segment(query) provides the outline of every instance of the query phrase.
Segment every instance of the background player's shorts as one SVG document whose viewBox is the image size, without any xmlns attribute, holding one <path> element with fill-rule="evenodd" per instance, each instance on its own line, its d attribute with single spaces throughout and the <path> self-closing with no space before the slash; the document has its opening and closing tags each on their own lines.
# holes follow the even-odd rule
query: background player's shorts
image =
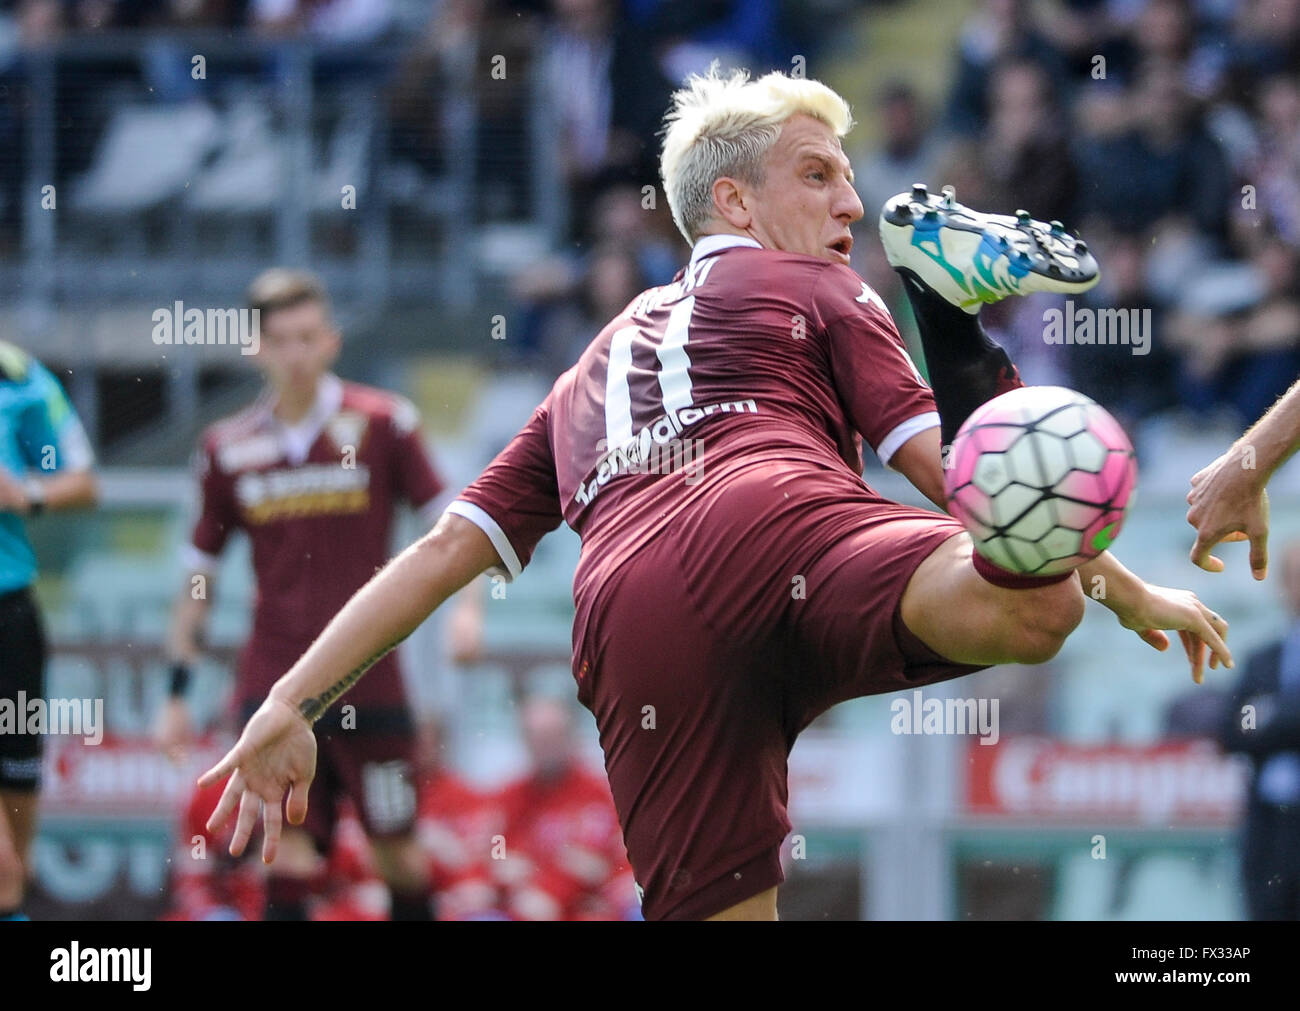
<svg viewBox="0 0 1300 1011">
<path fill-rule="evenodd" d="M 25 693 L 27 699 L 44 698 L 44 670 L 46 655 L 46 642 L 38 605 L 29 588 L 0 595 L 0 699 L 10 699 L 16 707 L 19 690 Z M 35 791 L 39 787 L 43 738 L 40 734 L 0 733 L 0 789 L 19 791 Z"/>
<path fill-rule="evenodd" d="M 350 797 L 369 836 L 373 839 L 400 837 L 412 831 L 416 818 L 416 791 L 414 783 L 416 735 L 404 689 L 396 653 L 389 653 L 372 666 L 363 680 L 378 683 L 381 701 L 356 704 L 352 692 L 335 702 L 314 725 L 317 742 L 317 771 L 309 793 L 308 815 L 302 828 L 309 832 L 321 853 L 328 852 L 336 823 L 338 798 Z M 241 726 L 246 724 L 266 696 L 264 685 L 270 685 L 299 658 L 307 646 L 290 642 L 250 643 L 241 656 L 234 710 Z M 374 689 L 367 698 L 376 698 Z"/>
<path fill-rule="evenodd" d="M 313 783 L 308 816 L 304 825 L 322 852 L 327 852 L 334 833 L 337 799 L 350 796 L 371 839 L 401 837 L 413 830 L 417 812 L 417 794 L 414 781 L 415 733 L 408 709 L 356 709 L 354 730 L 342 726 L 345 703 L 337 703 L 315 725 L 318 744 L 317 777 Z"/>
<path fill-rule="evenodd" d="M 418 810 L 414 774 L 416 735 L 409 711 L 404 707 L 360 708 L 349 716 L 345 699 L 331 707 L 315 724 L 317 743 L 317 772 L 310 789 L 308 813 L 301 829 L 309 833 L 319 852 L 326 854 L 330 850 L 337 821 L 339 800 L 350 797 L 370 839 L 398 838 L 413 831 Z"/>
<path fill-rule="evenodd" d="M 719 502 L 686 516 L 609 573 L 578 573 L 573 667 L 581 699 L 596 715 L 611 785 L 646 919 L 698 919 L 717 913 L 784 880 L 778 851 L 791 826 L 787 813 L 787 756 L 798 733 L 826 708 L 850 698 L 914 687 L 967 674 L 981 668 L 950 663 L 924 645 L 903 626 L 898 608 L 907 583 L 923 559 L 964 528 L 947 516 L 882 500 L 850 474 L 762 467 L 725 483 Z"/>
</svg>

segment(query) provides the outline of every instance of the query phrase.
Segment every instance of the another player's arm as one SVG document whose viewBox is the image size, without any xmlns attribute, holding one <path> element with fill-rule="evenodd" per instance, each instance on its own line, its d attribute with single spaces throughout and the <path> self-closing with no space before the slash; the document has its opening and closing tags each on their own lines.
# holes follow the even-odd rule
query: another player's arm
<svg viewBox="0 0 1300 1011">
<path fill-rule="evenodd" d="M 1134 631 L 1153 648 L 1163 651 L 1168 648 L 1169 640 L 1163 629 L 1178 630 L 1191 666 L 1194 681 L 1202 683 L 1207 645 L 1211 669 L 1220 662 L 1232 667 L 1231 654 L 1224 642 L 1228 627 L 1226 622 L 1202 603 L 1189 591 L 1149 585 L 1121 564 L 1109 551 L 1104 553 L 1078 569 L 1083 591 L 1110 609 L 1124 627 Z M 896 451 L 888 462 L 937 505 L 946 509 L 939 428 L 931 428 L 915 435 Z"/>
<path fill-rule="evenodd" d="M 502 562 L 488 537 L 478 526 L 455 514 L 445 514 L 430 532 L 399 555 L 352 597 L 298 662 L 275 685 L 230 752 L 199 780 L 201 787 L 231 777 L 207 826 L 215 832 L 239 805 L 239 817 L 229 851 L 235 856 L 243 853 L 261 806 L 266 824 L 263 860 L 273 861 L 281 828 L 280 801 L 289 790 L 288 813 L 291 824 L 301 824 L 307 812 L 307 794 L 315 769 L 315 740 L 310 725 L 379 659 L 411 634 L 436 608 L 475 577 Z"/>
<path fill-rule="evenodd" d="M 98 498 L 97 480 L 92 469 L 60 471 L 47 476 L 34 476 L 24 479 L 18 479 L 0 470 L 0 511 L 10 511 L 22 516 L 30 516 L 43 511 L 55 511 L 93 506 Z"/>
<path fill-rule="evenodd" d="M 94 470 L 94 455 L 84 429 L 64 391 L 55 378 L 37 362 L 7 346 L 0 349 L 9 368 L 0 368 L 0 375 L 16 374 L 36 396 L 18 418 L 16 433 L 20 449 L 29 470 L 21 474 L 9 474 L 0 468 L 0 510 L 26 517 L 36 516 L 43 512 L 87 507 L 95 504 L 99 495 Z"/>
<path fill-rule="evenodd" d="M 193 667 L 200 658 L 214 587 L 210 574 L 195 571 L 188 576 L 174 599 L 166 641 L 166 648 L 169 671 L 168 697 L 159 716 L 154 738 L 160 749 L 171 758 L 180 759 L 194 737 L 190 710 L 186 697 Z"/>
<path fill-rule="evenodd" d="M 1224 569 L 1222 560 L 1210 554 L 1214 546 L 1223 541 L 1250 540 L 1250 569 L 1257 580 L 1265 579 L 1267 572 L 1267 541 L 1269 525 L 1269 506 L 1266 487 L 1275 472 L 1300 449 L 1300 382 L 1297 382 L 1269 411 L 1222 455 L 1192 477 L 1187 520 L 1198 532 L 1191 554 L 1192 563 L 1208 571 L 1218 572 Z"/>
<path fill-rule="evenodd" d="M 186 577 L 174 596 L 166 642 L 169 675 L 168 698 L 158 716 L 154 739 L 161 750 L 174 759 L 180 758 L 193 739 L 193 726 L 186 696 L 193 667 L 201 656 L 215 589 L 213 576 L 230 533 L 239 526 L 239 515 L 233 500 L 229 479 L 219 466 L 219 455 L 215 442 L 206 440 L 195 457 L 201 508 L 189 543 L 184 551 Z"/>
</svg>

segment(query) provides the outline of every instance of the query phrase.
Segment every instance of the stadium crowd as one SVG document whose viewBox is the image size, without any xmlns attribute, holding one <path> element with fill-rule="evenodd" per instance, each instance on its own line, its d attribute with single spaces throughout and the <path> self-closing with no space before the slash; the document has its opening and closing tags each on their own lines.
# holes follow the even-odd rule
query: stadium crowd
<svg viewBox="0 0 1300 1011">
<path fill-rule="evenodd" d="M 988 319 L 1033 381 L 1070 384 L 1099 398 L 1130 425 L 1172 409 L 1244 423 L 1262 414 L 1300 367 L 1300 0 L 979 0 L 951 45 L 933 54 L 921 45 L 923 13 L 917 13 L 916 73 L 850 96 L 859 120 L 875 123 L 870 144 L 849 139 L 864 205 L 873 210 L 913 180 L 954 184 L 962 201 L 1010 213 L 1021 206 L 1085 234 L 1105 266 L 1103 282 L 1082 305 L 1150 310 L 1152 333 L 1142 355 L 1120 344 L 1064 355 L 1042 341 L 1044 298 L 990 311 Z M 18 228 L 15 196 L 22 179 L 24 53 L 51 40 L 94 33 L 205 28 L 336 47 L 315 73 L 380 84 L 390 111 L 389 157 L 434 173 L 450 159 L 441 127 L 446 80 L 505 59 L 502 87 L 480 92 L 477 109 L 478 214 L 485 220 L 529 215 L 531 164 L 512 149 L 523 128 L 522 89 L 537 80 L 560 133 L 559 169 L 569 196 L 568 242 L 515 277 L 511 289 L 525 324 L 514 354 L 551 375 L 566 367 L 615 305 L 645 285 L 669 280 L 683 252 L 655 188 L 658 124 L 674 81 L 716 59 L 760 72 L 800 60 L 833 83 L 872 52 L 857 52 L 842 27 L 896 5 L 845 0 L 817 5 L 815 15 L 789 0 L 526 0 L 442 0 L 429 6 L 394 0 L 17 1 L 6 4 L 0 72 L 6 83 L 0 138 L 5 138 L 6 224 Z M 192 96 L 186 58 L 159 58 L 97 74 L 143 74 L 157 95 Z M 906 329 L 906 310 L 872 240 L 858 243 L 859 270 L 886 290 Z M 93 121 L 97 78 L 59 98 L 65 121 Z M 60 170 L 73 173 L 91 158 L 95 134 L 82 131 L 83 140 L 60 149 Z M 937 73 L 951 82 L 937 102 L 927 95 L 926 80 Z M 372 44 L 387 55 L 366 62 Z"/>
</svg>

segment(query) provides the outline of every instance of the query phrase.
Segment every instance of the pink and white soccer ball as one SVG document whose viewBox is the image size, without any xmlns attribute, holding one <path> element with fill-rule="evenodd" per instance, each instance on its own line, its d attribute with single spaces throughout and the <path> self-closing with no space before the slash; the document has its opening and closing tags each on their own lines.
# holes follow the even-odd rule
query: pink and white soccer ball
<svg viewBox="0 0 1300 1011">
<path fill-rule="evenodd" d="M 998 566 L 1019 574 L 1048 575 L 1069 571 L 1104 551 L 1117 538 L 1135 491 L 1138 470 L 1132 444 L 1117 421 L 1096 402 L 1077 392 L 1057 386 L 1028 386 L 1008 392 L 978 407 L 960 428 L 945 463 L 945 485 L 950 512 L 966 526 L 980 554 Z"/>
</svg>

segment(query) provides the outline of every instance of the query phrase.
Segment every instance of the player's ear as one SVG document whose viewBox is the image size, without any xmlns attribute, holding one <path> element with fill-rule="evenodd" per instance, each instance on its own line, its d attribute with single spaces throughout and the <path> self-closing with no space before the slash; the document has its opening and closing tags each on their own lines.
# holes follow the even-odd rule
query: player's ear
<svg viewBox="0 0 1300 1011">
<path fill-rule="evenodd" d="M 752 214 L 748 206 L 746 194 L 739 183 L 730 177 L 723 176 L 715 180 L 712 185 L 712 195 L 716 214 L 730 225 L 740 229 L 747 229 L 752 222 Z"/>
</svg>

